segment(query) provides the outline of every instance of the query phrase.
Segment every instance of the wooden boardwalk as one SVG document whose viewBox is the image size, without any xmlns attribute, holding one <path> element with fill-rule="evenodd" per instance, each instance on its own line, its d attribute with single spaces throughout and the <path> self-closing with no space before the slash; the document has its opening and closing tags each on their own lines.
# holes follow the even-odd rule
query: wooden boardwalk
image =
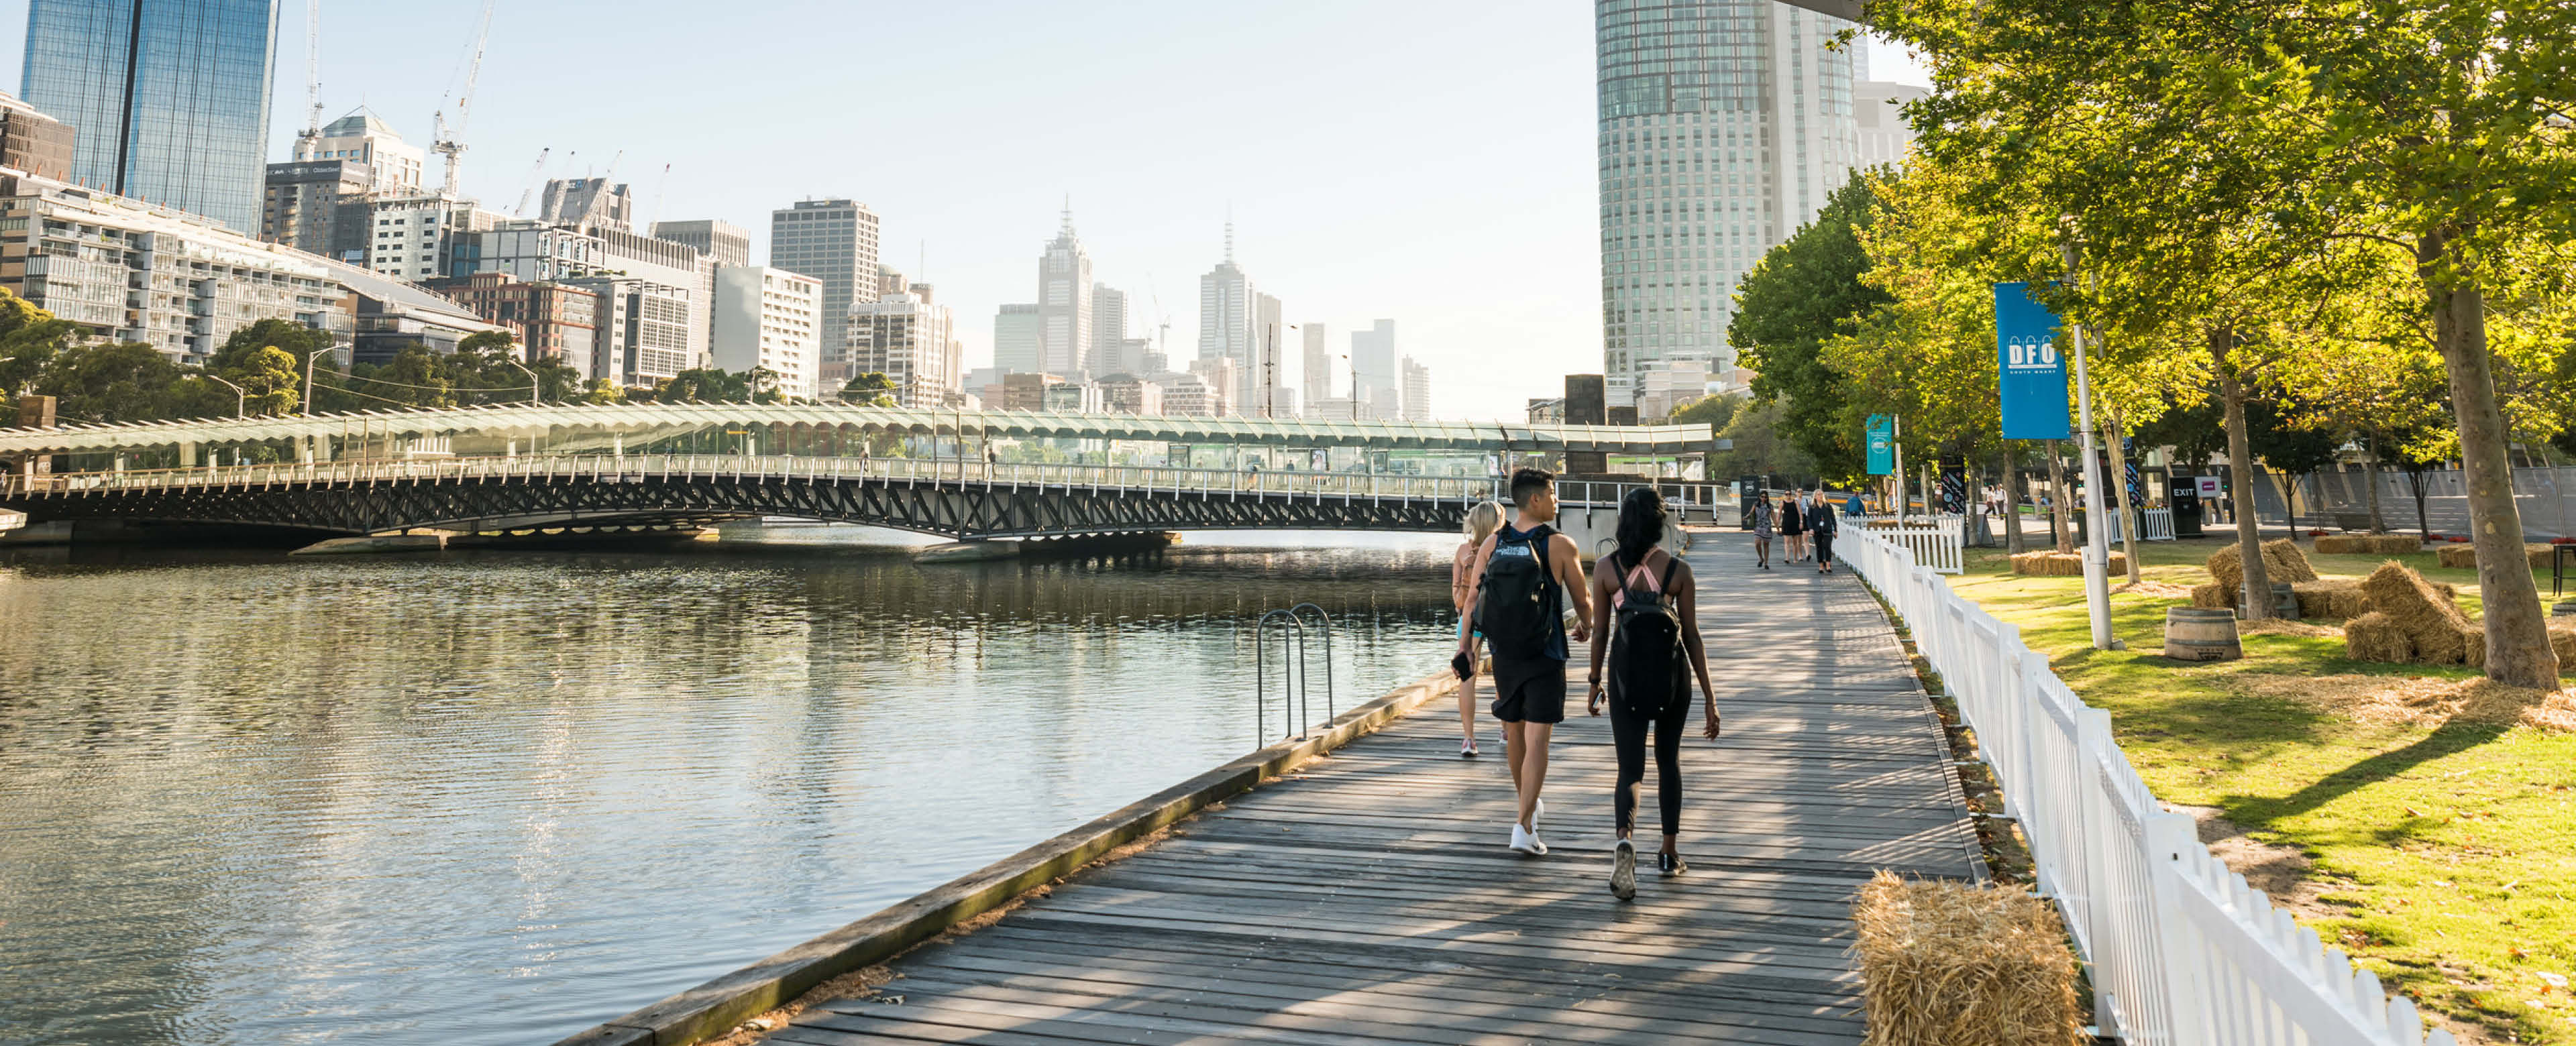
<svg viewBox="0 0 2576 1046">
<path fill-rule="evenodd" d="M 1489 718 L 1483 759 L 1458 759 L 1454 703 L 1439 701 L 1297 774 L 1201 816 L 1141 853 L 1081 875 L 982 930 L 921 948 L 891 964 L 900 977 L 873 998 L 838 1000 L 806 1012 L 768 1041 L 826 1046 L 867 1043 L 1168 1043 L 1242 1041 L 1330 1044 L 1587 1042 L 1858 1043 L 1862 1032 L 1847 916 L 1852 890 L 1880 867 L 1927 876 L 1978 878 L 1984 871 L 1934 716 L 1882 614 L 1854 577 L 1818 578 L 1809 564 L 1754 573 L 1746 538 L 1702 533 L 1689 557 L 1701 577 L 1700 613 L 1726 726 L 1722 740 L 1685 743 L 1684 878 L 1660 881 L 1643 859 L 1637 900 L 1623 905 L 1608 895 L 1613 760 L 1606 720 L 1573 716 L 1557 733 L 1541 830 L 1553 853 L 1530 859 L 1507 849 L 1512 793 Z M 1640 798 L 1641 852 L 1651 854 L 1656 822 L 1651 767 Z"/>
</svg>

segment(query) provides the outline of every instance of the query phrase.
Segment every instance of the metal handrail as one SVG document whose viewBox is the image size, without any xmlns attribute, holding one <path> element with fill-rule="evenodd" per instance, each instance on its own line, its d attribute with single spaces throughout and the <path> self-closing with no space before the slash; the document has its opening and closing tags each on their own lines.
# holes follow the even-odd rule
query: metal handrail
<svg viewBox="0 0 2576 1046">
<path fill-rule="evenodd" d="M 1288 610 L 1270 610 L 1256 621 L 1255 640 L 1256 680 L 1255 702 L 1256 714 L 1256 748 L 1265 746 L 1269 741 L 1266 724 L 1267 679 L 1265 670 L 1267 639 L 1273 619 L 1281 622 L 1283 655 L 1282 686 L 1283 722 L 1292 721 L 1297 707 L 1304 701 L 1306 675 L 1304 649 L 1304 629 L 1294 613 Z M 1288 667 L 1287 646 L 1292 634 L 1297 648 L 1292 691 L 1292 673 Z M 1311 723 L 1310 706 L 1306 720 Z"/>
<path fill-rule="evenodd" d="M 1318 623 L 1323 637 L 1327 711 L 1327 723 L 1338 717 L 1334 704 L 1333 665 L 1333 627 L 1330 615 L 1318 606 L 1310 602 L 1302 602 L 1290 608 L 1288 612 L 1292 617 L 1302 620 L 1304 612 L 1311 611 Z M 1306 670 L 1301 652 L 1300 663 L 1301 674 Z"/>
</svg>

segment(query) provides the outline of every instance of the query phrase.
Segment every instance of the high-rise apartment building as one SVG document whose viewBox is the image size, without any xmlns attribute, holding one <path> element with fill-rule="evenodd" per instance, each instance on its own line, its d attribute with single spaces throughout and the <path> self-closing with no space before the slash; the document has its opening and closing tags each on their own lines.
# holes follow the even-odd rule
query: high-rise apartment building
<svg viewBox="0 0 2576 1046">
<path fill-rule="evenodd" d="M 586 289 L 598 296 L 597 333 L 590 376 L 612 380 L 626 387 L 650 387 L 685 370 L 700 366 L 692 339 L 704 329 L 694 322 L 692 303 L 694 288 L 623 276 L 591 276 L 564 281 L 573 286 Z"/>
<path fill-rule="evenodd" d="M 1854 105 L 1857 130 L 1856 160 L 1860 167 L 1902 164 L 1915 133 L 1902 111 L 1902 106 L 1929 96 L 1928 89 L 1920 86 L 1884 81 L 1863 80 L 1854 87 Z"/>
<path fill-rule="evenodd" d="M 599 297 L 594 291 L 551 281 L 524 281 L 506 273 L 485 272 L 462 278 L 441 278 L 425 282 L 423 286 L 464 306 L 485 320 L 511 329 L 528 361 L 547 360 L 571 367 L 588 380 L 596 355 Z"/>
<path fill-rule="evenodd" d="M 1084 366 L 1096 376 L 1127 372 L 1133 368 L 1124 364 L 1124 345 L 1129 325 L 1129 300 L 1127 294 L 1100 284 L 1095 284 L 1092 291 L 1092 327 L 1091 346 Z"/>
<path fill-rule="evenodd" d="M 1226 227 L 1224 260 L 1201 278 L 1199 361 L 1225 360 L 1233 364 L 1228 372 L 1236 383 L 1225 388 L 1223 397 L 1229 404 L 1241 404 L 1250 390 L 1249 382 L 1256 381 L 1254 365 L 1261 333 L 1259 327 L 1259 295 L 1248 275 L 1238 266 L 1234 258 L 1233 231 L 1230 221 Z"/>
<path fill-rule="evenodd" d="M 1304 339 L 1301 374 L 1301 385 L 1304 402 L 1311 406 L 1333 397 L 1334 361 L 1329 349 L 1327 324 L 1310 321 L 1300 326 Z"/>
<path fill-rule="evenodd" d="M 1832 49 L 1836 36 L 1856 24 L 1771 0 L 1718 0 L 1689 4 L 1619 0 L 1596 0 L 1599 165 L 1605 362 L 1612 404 L 1631 404 L 1639 373 L 1661 358 L 1686 357 L 1732 363 L 1725 339 L 1733 289 L 1754 262 L 1817 212 L 1858 161 L 1853 85 L 1862 75 L 1856 48 Z"/>
<path fill-rule="evenodd" d="M 540 220 L 580 228 L 601 228 L 631 233 L 637 207 L 630 186 L 624 183 L 611 183 L 604 178 L 551 179 L 544 188 L 540 201 Z"/>
<path fill-rule="evenodd" d="M 799 274 L 762 266 L 722 266 L 717 270 L 711 353 L 715 366 L 737 374 L 759 368 L 775 376 L 775 389 L 786 397 L 818 399 L 820 281 Z"/>
<path fill-rule="evenodd" d="M 932 284 L 914 283 L 906 289 L 881 294 L 876 300 L 855 306 L 849 318 L 848 368 L 852 374 L 882 372 L 894 382 L 897 406 L 932 409 L 963 405 L 962 344 L 955 336 L 951 309 L 935 301 Z M 837 385 L 825 391 L 837 392 Z"/>
<path fill-rule="evenodd" d="M 1418 363 L 1409 356 L 1401 360 L 1402 390 L 1401 420 L 1412 422 L 1425 422 L 1431 420 L 1430 404 L 1430 378 L 1428 368 Z"/>
<path fill-rule="evenodd" d="M 1077 238 L 1068 209 L 1063 214 L 1058 236 L 1044 247 L 1039 266 L 1039 298 L 1041 333 L 1040 370 L 1076 381 L 1083 380 L 1084 367 L 1092 351 L 1092 267 Z"/>
<path fill-rule="evenodd" d="M 0 93 L 0 166 L 59 181 L 71 181 L 78 134 L 74 128 L 5 93 Z"/>
<path fill-rule="evenodd" d="M 1366 416 L 1382 420 L 1392 420 L 1400 417 L 1402 400 L 1402 377 L 1398 367 L 1395 320 L 1378 319 L 1369 330 L 1352 332 L 1350 357 L 1355 388 L 1352 397 L 1365 405 L 1362 411 Z"/>
<path fill-rule="evenodd" d="M 21 96 L 28 104 L 77 129 L 71 180 L 125 196 L 210 217 L 250 236 L 260 227 L 279 0 L 30 0 Z"/>
<path fill-rule="evenodd" d="M 747 230 L 720 220 L 656 221 L 652 227 L 652 235 L 656 238 L 688 245 L 722 266 L 750 265 L 750 238 Z"/>
<path fill-rule="evenodd" d="M 364 161 L 345 159 L 288 161 L 267 165 L 264 207 L 260 238 L 352 264 L 364 264 L 373 236 L 368 198 L 375 175 Z"/>
<path fill-rule="evenodd" d="M 846 346 L 848 315 L 853 304 L 875 298 L 879 264 L 879 218 L 871 210 L 848 199 L 801 200 L 790 207 L 774 211 L 768 265 L 815 278 L 822 282 L 824 318 L 821 334 L 826 346 Z"/>
<path fill-rule="evenodd" d="M 338 160 L 364 164 L 370 176 L 367 192 L 404 194 L 421 192 L 425 157 L 424 149 L 405 143 L 389 124 L 363 107 L 321 128 L 318 137 L 299 136 L 292 153 L 295 162 Z"/>
<path fill-rule="evenodd" d="M 994 347 L 994 367 L 1006 373 L 1037 373 L 1042 371 L 1042 331 L 1041 306 L 1035 303 L 1012 303 L 999 306 L 995 320 Z"/>
</svg>

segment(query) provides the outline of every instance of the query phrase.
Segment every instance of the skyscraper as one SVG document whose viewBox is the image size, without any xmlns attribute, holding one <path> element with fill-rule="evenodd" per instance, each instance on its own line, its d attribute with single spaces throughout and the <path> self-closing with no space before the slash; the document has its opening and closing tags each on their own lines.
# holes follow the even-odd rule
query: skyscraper
<svg viewBox="0 0 2576 1046">
<path fill-rule="evenodd" d="M 688 245 L 723 266 L 750 265 L 750 241 L 748 231 L 723 220 L 702 219 L 677 221 L 656 221 L 652 227 L 652 237 Z"/>
<path fill-rule="evenodd" d="M 1353 332 L 1351 339 L 1351 362 L 1355 387 L 1354 398 L 1367 405 L 1362 413 L 1370 417 L 1389 420 L 1397 418 L 1401 412 L 1402 389 L 1395 343 L 1395 322 L 1390 319 L 1378 319 L 1370 330 Z"/>
<path fill-rule="evenodd" d="M 1329 351 L 1327 325 L 1311 321 L 1301 325 L 1304 341 L 1301 375 L 1304 403 L 1311 405 L 1332 397 L 1334 375 L 1332 355 Z"/>
<path fill-rule="evenodd" d="M 296 161 L 344 160 L 364 164 L 371 176 L 370 191 L 384 193 L 419 193 L 426 152 L 404 142 L 389 124 L 363 107 L 319 129 L 319 136 L 299 136 L 292 153 Z"/>
<path fill-rule="evenodd" d="M 1242 401 L 1246 415 L 1264 417 L 1296 417 L 1297 393 L 1284 385 L 1288 373 L 1285 362 L 1288 345 L 1282 303 L 1276 296 L 1260 293 L 1256 298 L 1255 320 L 1256 336 L 1254 359 L 1247 377 L 1247 394 Z"/>
<path fill-rule="evenodd" d="M 1085 364 L 1095 377 L 1119 373 L 1133 367 L 1123 359 L 1123 344 L 1127 337 L 1128 323 L 1128 298 L 1126 294 L 1103 285 L 1095 284 L 1092 293 L 1091 347 Z"/>
<path fill-rule="evenodd" d="M 216 219 L 251 236 L 261 228 L 267 137 L 279 0 L 30 0 L 21 96 L 28 103 L 77 129 L 72 180 Z"/>
<path fill-rule="evenodd" d="M 1006 373 L 1039 373 L 1042 354 L 1043 326 L 1040 306 L 1033 303 L 1012 303 L 999 306 L 995 320 L 994 349 L 994 367 Z"/>
<path fill-rule="evenodd" d="M 1058 236 L 1047 244 L 1040 259 L 1039 303 L 1041 322 L 1040 371 L 1078 381 L 1092 349 L 1092 292 L 1091 265 L 1076 236 L 1068 208 L 1063 212 Z"/>
<path fill-rule="evenodd" d="M 819 279 L 824 286 L 820 335 L 826 347 L 847 346 L 847 316 L 854 303 L 876 298 L 879 262 L 879 219 L 871 210 L 848 199 L 804 200 L 774 212 L 768 265 Z"/>
<path fill-rule="evenodd" d="M 1402 359 L 1401 366 L 1403 387 L 1401 413 L 1402 420 L 1410 422 L 1425 422 L 1431 420 L 1429 401 L 1430 378 L 1428 369 L 1408 356 Z"/>
<path fill-rule="evenodd" d="M 1725 337 L 1733 289 L 1753 263 L 1812 216 L 1856 164 L 1858 131 L 1852 107 L 1858 48 L 1828 49 L 1838 33 L 1856 24 L 1770 0 L 1705 0 L 1689 4 L 1619 0 L 1596 0 L 1596 25 L 1605 366 L 1611 404 L 1628 405 L 1640 373 L 1662 358 L 1693 358 L 1732 364 Z"/>
<path fill-rule="evenodd" d="M 1221 390 L 1226 401 L 1239 405 L 1243 403 L 1251 382 L 1259 380 L 1253 367 L 1258 337 L 1258 294 L 1251 281 L 1234 260 L 1232 224 L 1226 224 L 1224 260 L 1201 278 L 1199 360 L 1203 362 L 1221 359 L 1231 361 L 1233 386 Z"/>
</svg>

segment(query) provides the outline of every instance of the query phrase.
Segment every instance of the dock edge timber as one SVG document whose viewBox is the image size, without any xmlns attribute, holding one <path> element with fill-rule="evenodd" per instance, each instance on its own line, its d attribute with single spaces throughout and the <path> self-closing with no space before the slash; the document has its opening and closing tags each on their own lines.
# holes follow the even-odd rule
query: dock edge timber
<svg viewBox="0 0 2576 1046">
<path fill-rule="evenodd" d="M 1007 904 L 1032 889 L 1072 873 L 1108 853 L 1347 744 L 1456 689 L 1457 678 L 1445 668 L 1337 716 L 1318 734 L 1264 747 L 980 869 L 788 949 L 558 1041 L 554 1046 L 689 1046 L 725 1034 L 749 1018 L 785 1004 L 831 978 L 887 960 L 974 917 Z"/>
</svg>

